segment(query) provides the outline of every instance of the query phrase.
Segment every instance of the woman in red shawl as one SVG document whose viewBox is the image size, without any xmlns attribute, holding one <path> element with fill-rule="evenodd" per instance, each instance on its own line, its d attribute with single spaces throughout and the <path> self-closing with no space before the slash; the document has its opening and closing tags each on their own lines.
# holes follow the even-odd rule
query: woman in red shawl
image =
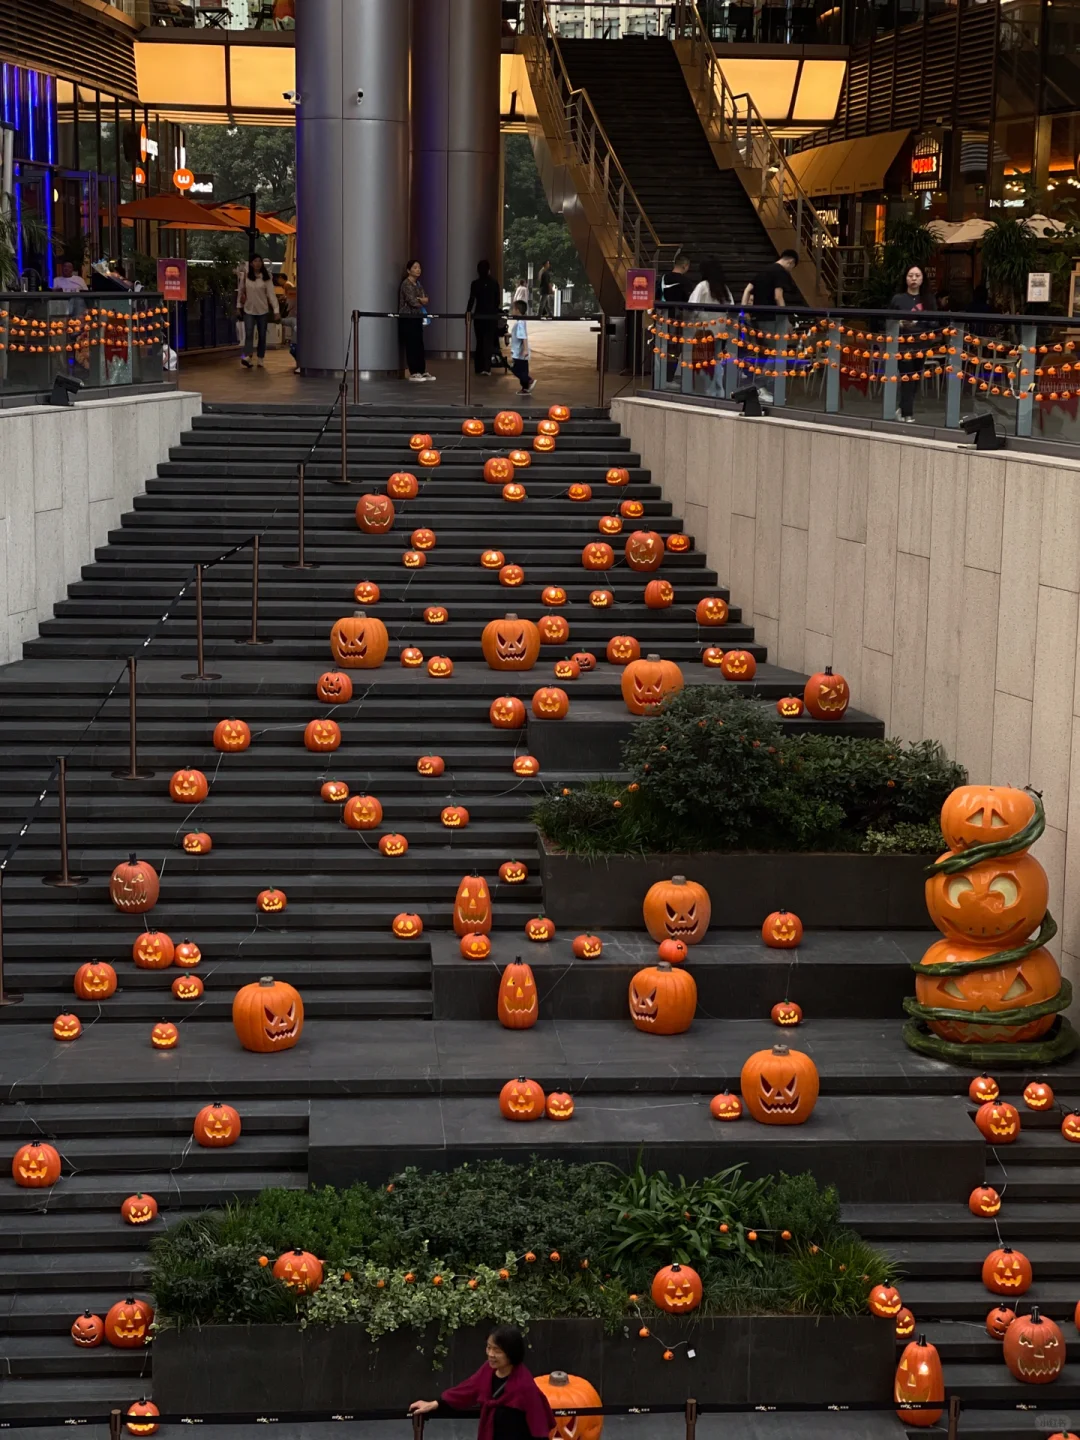
<svg viewBox="0 0 1080 1440">
<path fill-rule="evenodd" d="M 478 1440 L 548 1440 L 556 1423 L 551 1407 L 524 1364 L 525 1344 L 522 1332 L 513 1325 L 499 1325 L 489 1334 L 486 1344 L 486 1363 L 468 1379 L 444 1391 L 439 1401 L 414 1401 L 408 1410 L 410 1415 L 480 1410 Z"/>
</svg>

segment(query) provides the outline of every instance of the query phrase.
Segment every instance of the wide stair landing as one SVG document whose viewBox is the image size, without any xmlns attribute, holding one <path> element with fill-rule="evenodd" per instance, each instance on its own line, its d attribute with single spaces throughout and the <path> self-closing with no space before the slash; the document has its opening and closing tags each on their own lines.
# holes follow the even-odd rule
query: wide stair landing
<svg viewBox="0 0 1080 1440">
<path fill-rule="evenodd" d="M 722 262 L 736 302 L 748 282 L 777 256 L 736 170 L 719 168 L 685 81 L 676 51 L 670 41 L 655 39 L 645 42 L 560 39 L 559 45 L 574 85 L 586 89 L 622 166 L 657 235 L 664 244 L 680 244 L 690 259 L 695 278 L 703 258 L 714 255 Z M 638 103 L 627 103 L 629 96 L 638 97 Z"/>
<path fill-rule="evenodd" d="M 45 888 L 40 877 L 59 866 L 53 789 L 4 878 L 6 980 L 25 1000 L 0 1012 L 0 1124 L 10 1149 L 31 1134 L 52 1137 L 65 1158 L 65 1177 L 51 1193 L 0 1190 L 0 1423 L 49 1408 L 82 1413 L 129 1402 L 147 1389 L 149 1355 L 74 1348 L 67 1333 L 75 1314 L 145 1290 L 148 1240 L 178 1218 L 233 1196 L 360 1172 L 377 1179 L 405 1160 L 444 1164 L 466 1155 L 552 1153 L 632 1161 L 644 1142 L 651 1163 L 705 1172 L 740 1158 L 759 1170 L 812 1165 L 839 1180 L 854 1221 L 899 1254 L 906 1300 L 941 1333 L 949 1380 L 976 1396 L 1011 1392 L 979 1332 L 947 1325 L 991 1308 L 978 1281 L 978 1251 L 992 1243 L 962 1205 L 985 1156 L 966 1114 L 966 1076 L 903 1049 L 898 1007 L 925 936 L 811 934 L 796 959 L 764 957 L 754 936 L 719 930 L 693 956 L 704 1002 L 691 1033 L 661 1045 L 626 1024 L 625 983 L 650 953 L 640 934 L 606 935 L 604 960 L 574 966 L 568 932 L 529 953 L 539 977 L 543 1019 L 533 1032 L 505 1032 L 491 1022 L 498 966 L 523 950 L 523 921 L 542 905 L 530 811 L 544 785 L 567 783 L 599 762 L 550 764 L 533 780 L 511 773 L 515 753 L 562 748 L 612 754 L 630 725 L 609 665 L 570 685 L 571 717 L 511 733 L 490 727 L 487 707 L 502 692 L 530 698 L 561 655 L 627 632 L 682 663 L 690 681 L 727 684 L 697 662 L 705 644 L 744 644 L 760 661 L 752 694 L 767 706 L 802 680 L 772 666 L 736 607 L 720 633 L 696 627 L 696 600 L 728 592 L 700 549 L 664 558 L 677 603 L 665 613 L 643 607 L 644 577 L 619 566 L 599 576 L 582 571 L 580 550 L 624 498 L 643 501 L 642 525 L 669 534 L 682 525 L 607 414 L 580 411 L 523 475 L 529 500 L 515 507 L 479 478 L 494 439 L 463 440 L 458 410 L 354 412 L 348 431 L 348 488 L 340 488 L 340 437 L 328 433 L 307 469 L 308 572 L 284 568 L 295 556 L 295 467 L 316 437 L 322 413 L 306 405 L 275 411 L 218 406 L 198 419 L 18 663 L 0 672 L 0 838 L 13 836 L 57 754 L 67 754 L 72 870 L 89 878 L 75 891 Z M 765 1004 L 790 992 L 808 1012 L 797 1042 L 816 1056 L 823 1078 L 819 1128 L 776 1137 L 761 1127 L 717 1127 L 706 1115 L 709 1095 L 736 1082 L 745 1055 L 777 1038 Z M 1011 1179 L 1009 1237 L 1036 1261 L 1035 1298 L 1060 1320 L 1080 1235 L 1071 1203 L 1080 1155 L 1032 1123 L 1004 1160 L 1029 1180 Z M 314 678 L 330 665 L 327 635 L 362 578 L 378 582 L 392 646 L 384 668 L 354 674 L 355 700 L 335 710 L 345 741 L 329 758 L 303 749 L 303 724 L 330 711 L 314 699 Z M 133 848 L 163 871 L 155 927 L 201 944 L 204 999 L 185 1008 L 167 988 L 177 972 L 137 971 L 128 957 L 140 922 L 121 918 L 106 898 L 108 871 Z M 235 987 L 268 971 L 302 988 L 309 1018 L 302 1045 L 283 1056 L 242 1053 L 227 1018 Z M 479 655 L 482 624 L 510 609 L 538 619 L 543 586 L 565 585 L 571 636 L 524 676 L 491 673 Z M 430 430 L 444 458 L 385 538 L 362 536 L 352 518 L 357 495 L 411 464 L 408 435 Z M 141 645 L 199 560 L 208 560 L 261 531 L 260 648 L 249 647 L 250 561 L 246 551 L 206 572 L 206 666 L 222 678 L 194 683 L 194 600 L 189 590 L 144 651 Z M 521 1070 L 579 1095 L 572 1126 L 507 1127 L 493 1115 L 497 1087 Z M 458 879 L 475 867 L 493 884 L 495 966 L 466 965 L 447 926 Z M 326 777 L 379 796 L 389 828 L 408 835 L 408 856 L 386 861 L 317 794 Z M 140 761 L 153 778 L 127 783 L 127 702 L 122 686 L 83 734 L 130 653 L 140 653 Z M 236 1102 L 245 1120 L 242 1143 L 223 1152 L 190 1144 L 192 1114 L 213 1097 Z M 70 975 L 87 958 L 109 959 L 120 975 L 120 991 L 101 1007 L 74 1000 Z M 166 798 L 170 773 L 194 764 L 212 779 L 211 798 L 192 812 Z M 214 721 L 235 714 L 253 726 L 252 750 L 222 758 L 210 746 Z M 455 676 L 444 683 L 397 664 L 406 644 L 454 658 Z M 117 1206 L 137 1189 L 157 1197 L 162 1218 L 146 1230 L 124 1225 Z M 478 561 L 491 545 L 526 569 L 525 585 L 508 591 Z M 423 571 L 405 571 L 399 555 L 417 525 L 439 537 Z M 420 942 L 395 941 L 388 927 L 399 909 L 419 912 L 427 928 Z M 80 1014 L 85 1033 L 70 1047 L 52 1041 L 51 1018 L 62 1009 Z M 284 918 L 255 917 L 254 895 L 274 883 L 290 896 Z M 181 1024 L 177 1051 L 152 1052 L 147 1031 L 160 1018 Z M 181 853 L 180 836 L 209 829 L 216 847 L 204 860 Z M 497 885 L 498 865 L 517 856 L 533 871 L 524 886 Z M 447 759 L 441 780 L 421 779 L 414 761 L 428 750 Z M 438 814 L 450 802 L 468 805 L 470 826 L 448 832 Z M 852 711 L 840 730 L 881 734 L 880 722 Z M 591 503 L 569 503 L 565 487 L 578 479 L 594 486 Z M 1080 1089 L 1075 1062 L 1056 1073 L 1059 1093 Z M 602 585 L 616 597 L 611 611 L 594 610 L 587 594 Z M 629 468 L 629 487 L 605 486 L 609 465 Z M 424 606 L 447 605 L 448 624 L 426 625 Z"/>
</svg>

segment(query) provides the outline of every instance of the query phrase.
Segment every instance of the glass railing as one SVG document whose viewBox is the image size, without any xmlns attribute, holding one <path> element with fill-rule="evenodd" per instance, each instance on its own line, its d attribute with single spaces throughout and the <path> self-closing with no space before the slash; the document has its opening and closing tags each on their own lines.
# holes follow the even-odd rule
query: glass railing
<svg viewBox="0 0 1080 1440">
<path fill-rule="evenodd" d="M 653 346 L 652 389 L 657 392 L 729 400 L 741 391 L 756 390 L 761 404 L 779 409 L 953 429 L 976 415 L 992 416 L 997 434 L 1080 446 L 1080 322 L 1063 317 L 934 312 L 910 315 L 860 309 L 658 307 L 651 317 Z"/>
<path fill-rule="evenodd" d="M 258 0 L 243 7 L 231 6 L 224 0 L 109 0 L 113 4 L 142 26 L 170 26 L 175 28 L 254 29 L 293 29 L 295 24 L 295 0 Z"/>
<path fill-rule="evenodd" d="M 167 305 L 157 293 L 121 294 L 89 291 L 76 294 L 59 294 L 55 292 L 0 293 L 0 396 L 51 391 L 56 376 L 65 376 L 93 389 L 161 382 L 168 329 Z"/>
<path fill-rule="evenodd" d="M 707 0 L 698 7 L 713 43 L 836 44 L 841 40 L 840 7 L 825 0 L 794 4 L 792 0 L 764 0 L 764 4 L 738 3 L 734 0 Z M 554 32 L 561 39 L 581 39 L 686 38 L 686 26 L 678 5 L 669 0 L 579 0 L 575 2 L 552 0 L 550 7 Z M 504 3 L 502 16 L 510 29 L 521 28 L 520 7 Z"/>
</svg>

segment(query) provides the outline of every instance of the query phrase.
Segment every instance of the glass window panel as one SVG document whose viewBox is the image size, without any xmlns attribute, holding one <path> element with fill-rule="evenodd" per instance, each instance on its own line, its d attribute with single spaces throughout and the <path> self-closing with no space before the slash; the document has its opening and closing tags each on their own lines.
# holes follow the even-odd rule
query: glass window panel
<svg viewBox="0 0 1080 1440">
<path fill-rule="evenodd" d="M 96 172 L 98 168 L 98 131 L 99 127 L 96 92 L 81 86 L 78 89 L 78 122 L 77 169 Z"/>
</svg>

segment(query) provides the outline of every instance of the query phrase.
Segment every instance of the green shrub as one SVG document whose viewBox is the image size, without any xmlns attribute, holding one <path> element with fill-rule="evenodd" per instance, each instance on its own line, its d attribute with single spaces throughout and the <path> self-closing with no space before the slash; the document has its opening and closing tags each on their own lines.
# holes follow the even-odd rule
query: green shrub
<svg viewBox="0 0 1080 1440">
<path fill-rule="evenodd" d="M 910 822 L 899 822 L 890 830 L 868 829 L 863 837 L 861 847 L 864 852 L 876 854 L 937 854 L 948 848 L 942 835 L 939 820 L 924 823 Z"/>
<path fill-rule="evenodd" d="M 684 689 L 656 716 L 641 722 L 623 749 L 630 785 L 600 779 L 546 796 L 534 809 L 533 819 L 547 839 L 563 851 L 589 855 L 706 850 L 871 850 L 879 854 L 915 850 L 922 837 L 931 851 L 939 847 L 937 818 L 947 793 L 966 780 L 966 772 L 930 740 L 907 746 L 899 741 L 812 733 L 786 736 L 764 704 L 701 685 Z"/>
<path fill-rule="evenodd" d="M 836 1315 L 856 1315 L 866 1313 L 868 1288 L 896 1279 L 896 1267 L 853 1232 L 844 1232 L 823 1245 L 799 1246 L 793 1251 L 787 1272 L 789 1308 L 808 1313 Z"/>
</svg>

